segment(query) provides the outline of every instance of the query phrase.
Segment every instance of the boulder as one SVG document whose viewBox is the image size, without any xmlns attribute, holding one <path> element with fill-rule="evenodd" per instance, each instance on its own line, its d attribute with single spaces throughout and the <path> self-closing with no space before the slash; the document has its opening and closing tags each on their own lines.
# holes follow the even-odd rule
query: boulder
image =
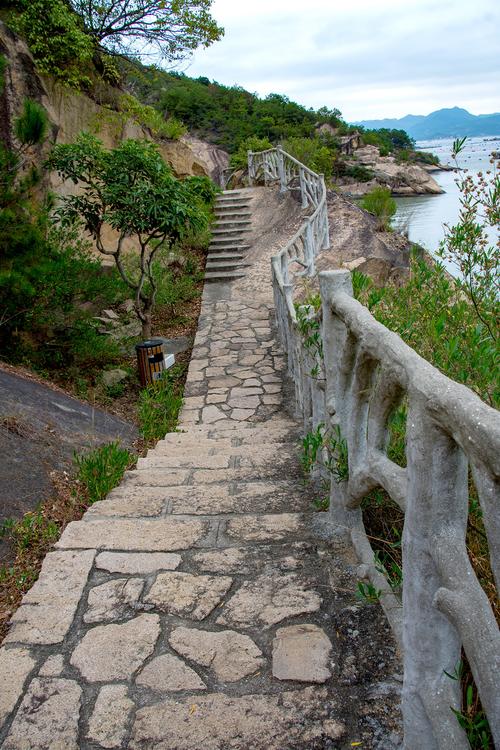
<svg viewBox="0 0 500 750">
<path fill-rule="evenodd" d="M 103 384 L 108 388 L 115 386 L 127 379 L 129 377 L 129 373 L 121 369 L 117 368 L 118 369 L 108 370 L 103 372 L 102 377 Z"/>
</svg>

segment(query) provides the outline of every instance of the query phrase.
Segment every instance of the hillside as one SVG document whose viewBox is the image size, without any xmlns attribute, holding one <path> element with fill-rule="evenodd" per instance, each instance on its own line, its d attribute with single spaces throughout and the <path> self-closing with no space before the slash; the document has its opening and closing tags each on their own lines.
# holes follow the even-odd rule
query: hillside
<svg viewBox="0 0 500 750">
<path fill-rule="evenodd" d="M 408 115 L 399 119 L 388 119 L 359 121 L 357 125 L 372 129 L 397 128 L 405 130 L 413 140 L 426 140 L 436 138 L 472 136 L 487 136 L 500 135 L 500 113 L 474 115 L 462 108 L 454 107 L 435 111 L 426 116 L 418 115 Z"/>
</svg>

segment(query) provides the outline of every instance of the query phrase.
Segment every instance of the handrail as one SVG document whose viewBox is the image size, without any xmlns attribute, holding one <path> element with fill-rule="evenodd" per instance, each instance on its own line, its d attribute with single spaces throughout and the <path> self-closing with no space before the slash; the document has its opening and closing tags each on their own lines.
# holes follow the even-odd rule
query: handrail
<svg viewBox="0 0 500 750">
<path fill-rule="evenodd" d="M 305 270 L 296 275 L 313 275 L 315 271 L 314 261 L 319 251 L 329 248 L 329 230 L 327 210 L 326 189 L 324 176 L 311 170 L 278 146 L 261 152 L 248 151 L 248 173 L 250 186 L 261 177 L 266 184 L 279 180 L 281 193 L 299 188 L 302 208 L 313 207 L 313 213 L 308 217 L 294 236 L 276 257 L 280 259 L 284 285 L 288 285 L 291 274 L 292 257 L 298 259 Z"/>
<path fill-rule="evenodd" d="M 451 709 L 461 710 L 460 682 L 450 678 L 465 651 L 496 746 L 500 747 L 500 636 L 493 611 L 470 562 L 465 543 L 468 515 L 469 466 L 481 507 L 494 579 L 500 585 L 500 418 L 498 412 L 481 401 L 471 390 L 449 379 L 373 318 L 369 311 L 352 297 L 351 274 L 345 270 L 319 273 L 322 307 L 318 313 L 303 305 L 299 315 L 314 324 L 321 334 L 319 346 L 311 347 L 300 332 L 293 297 L 295 259 L 304 257 L 307 232 L 323 209 L 322 190 L 314 210 L 290 242 L 271 260 L 278 333 L 288 357 L 288 369 L 294 383 L 297 409 L 303 419 L 305 433 L 324 425 L 328 433 L 339 429 L 348 451 L 348 479 L 341 483 L 331 480 L 329 520 L 336 532 L 349 535 L 361 561 L 364 573 L 380 593 L 380 600 L 404 655 L 403 709 L 406 750 L 469 749 L 468 740 Z M 361 502 L 369 492 L 381 486 L 404 512 L 402 600 L 392 589 L 376 561 L 362 518 Z M 406 468 L 395 464 L 387 455 L 390 416 L 404 397 L 408 405 L 406 440 Z M 285 153 L 274 149 L 248 159 L 253 180 L 260 175 L 280 182 L 281 189 L 290 189 Z"/>
</svg>

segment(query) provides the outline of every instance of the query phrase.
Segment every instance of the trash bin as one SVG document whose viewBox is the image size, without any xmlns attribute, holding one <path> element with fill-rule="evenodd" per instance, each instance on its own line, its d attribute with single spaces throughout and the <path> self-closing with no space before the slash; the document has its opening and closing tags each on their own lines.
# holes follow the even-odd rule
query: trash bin
<svg viewBox="0 0 500 750">
<path fill-rule="evenodd" d="M 142 386 L 146 386 L 156 381 L 160 378 L 165 370 L 165 358 L 163 342 L 151 339 L 136 345 L 137 356 L 140 381 Z"/>
</svg>

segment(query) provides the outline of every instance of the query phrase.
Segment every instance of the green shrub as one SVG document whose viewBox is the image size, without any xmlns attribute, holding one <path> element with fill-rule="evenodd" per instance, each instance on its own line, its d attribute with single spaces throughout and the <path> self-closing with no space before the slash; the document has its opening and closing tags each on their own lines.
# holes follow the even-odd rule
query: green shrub
<svg viewBox="0 0 500 750">
<path fill-rule="evenodd" d="M 174 117 L 164 118 L 158 110 L 151 106 L 143 104 L 135 97 L 130 94 L 124 94 L 119 98 L 120 113 L 126 121 L 128 118 L 133 119 L 139 124 L 149 129 L 153 136 L 163 138 L 167 138 L 173 140 L 177 140 L 188 131 L 182 122 Z"/>
<path fill-rule="evenodd" d="M 375 298 L 370 299 L 372 286 L 367 277 L 358 272 L 355 288 L 356 296 L 366 305 L 380 322 L 400 335 L 402 339 L 418 353 L 451 378 L 466 385 L 492 406 L 500 405 L 500 389 L 498 379 L 498 343 L 490 334 L 485 324 L 479 319 L 475 308 L 461 291 L 460 284 L 449 276 L 441 263 L 430 264 L 415 255 L 411 258 L 411 273 L 409 281 L 402 287 L 388 286 Z"/>
<path fill-rule="evenodd" d="M 417 162 L 422 162 L 426 164 L 435 165 L 439 165 L 440 161 L 439 157 L 433 153 L 421 151 L 416 151 L 414 155 Z"/>
<path fill-rule="evenodd" d="M 92 66 L 92 59 L 95 47 L 90 37 L 85 33 L 81 21 L 64 0 L 21 0 L 20 11 L 11 16 L 10 23 L 14 30 L 25 38 L 40 70 L 53 76 L 64 83 L 77 88 L 88 87 L 91 83 L 89 76 Z"/>
<path fill-rule="evenodd" d="M 389 189 L 381 186 L 377 186 L 363 197 L 361 201 L 361 206 L 366 210 L 376 216 L 377 220 L 377 231 L 390 231 L 391 220 L 396 212 L 397 207 L 396 203 L 392 197 Z"/>
<path fill-rule="evenodd" d="M 83 492 L 87 504 L 92 504 L 105 498 L 108 493 L 119 484 L 126 469 L 132 466 L 135 460 L 135 456 L 127 450 L 121 447 L 118 442 L 112 442 L 85 453 L 74 456 L 74 463 L 77 469 L 77 479 L 83 487 Z"/>
<path fill-rule="evenodd" d="M 163 438 L 167 433 L 175 430 L 179 413 L 183 403 L 182 390 L 180 380 L 183 370 L 183 366 L 178 364 L 164 373 L 162 378 L 142 390 L 139 398 L 138 413 L 141 433 L 146 441 L 150 443 Z"/>
<path fill-rule="evenodd" d="M 353 166 L 349 166 L 345 169 L 344 173 L 345 175 L 354 179 L 359 182 L 367 182 L 371 181 L 374 177 L 373 171 L 366 167 L 362 165 L 355 165 Z"/>
<path fill-rule="evenodd" d="M 273 148 L 273 145 L 268 138 L 261 138 L 257 136 L 251 136 L 240 143 L 237 151 L 231 157 L 230 164 L 233 169 L 246 169 L 248 162 L 248 151 L 259 152 Z"/>
<path fill-rule="evenodd" d="M 284 141 L 282 145 L 284 150 L 318 174 L 323 174 L 327 180 L 332 176 L 334 157 L 334 153 L 329 147 L 325 145 L 322 139 L 318 137 L 311 138 L 301 137 L 295 137 Z"/>
</svg>

